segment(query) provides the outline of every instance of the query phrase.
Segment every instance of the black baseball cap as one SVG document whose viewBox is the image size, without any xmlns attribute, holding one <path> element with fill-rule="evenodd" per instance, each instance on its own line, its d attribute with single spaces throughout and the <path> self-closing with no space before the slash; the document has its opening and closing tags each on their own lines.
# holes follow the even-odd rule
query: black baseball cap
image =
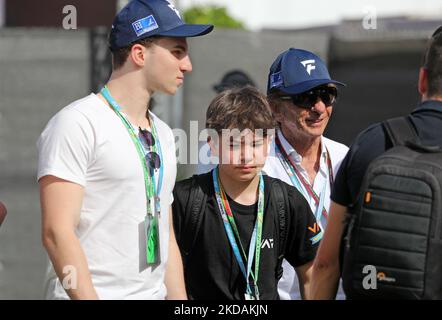
<svg viewBox="0 0 442 320">
<path fill-rule="evenodd" d="M 253 81 L 247 74 L 240 70 L 233 70 L 228 72 L 222 77 L 222 78 L 220 83 L 213 85 L 213 89 L 218 93 L 219 93 L 227 89 L 234 87 L 241 87 L 249 85 L 255 87 L 255 83 Z"/>
</svg>

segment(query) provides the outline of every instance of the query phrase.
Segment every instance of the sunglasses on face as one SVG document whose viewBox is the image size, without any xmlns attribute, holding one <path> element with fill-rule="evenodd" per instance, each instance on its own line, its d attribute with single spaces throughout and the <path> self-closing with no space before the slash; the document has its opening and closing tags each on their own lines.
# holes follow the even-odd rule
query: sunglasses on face
<svg viewBox="0 0 442 320">
<path fill-rule="evenodd" d="M 151 151 L 146 154 L 145 158 L 146 162 L 150 168 L 155 169 L 159 169 L 161 166 L 161 160 L 159 154 L 156 152 Z M 155 139 L 151 132 L 145 129 L 141 129 L 141 127 L 139 127 L 139 132 L 141 140 L 149 150 L 151 148 L 155 145 Z"/>
<path fill-rule="evenodd" d="M 331 87 L 325 86 L 327 87 L 319 87 L 299 94 L 287 96 L 280 96 L 280 99 L 285 100 L 291 100 L 292 103 L 298 107 L 310 109 L 317 103 L 319 99 L 327 106 L 332 106 L 336 102 L 337 98 L 337 90 L 335 87 Z"/>
</svg>

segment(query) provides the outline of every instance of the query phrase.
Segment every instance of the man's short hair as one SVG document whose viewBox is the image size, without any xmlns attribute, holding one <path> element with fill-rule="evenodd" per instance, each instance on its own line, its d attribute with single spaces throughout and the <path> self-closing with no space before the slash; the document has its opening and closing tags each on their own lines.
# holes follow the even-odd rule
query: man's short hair
<svg viewBox="0 0 442 320">
<path fill-rule="evenodd" d="M 425 54 L 423 67 L 427 70 L 428 78 L 428 88 L 427 95 L 428 97 L 441 96 L 442 94 L 442 32 L 438 31 L 440 32 L 435 32 L 429 42 L 428 48 Z"/>
<path fill-rule="evenodd" d="M 206 115 L 206 128 L 213 129 L 219 133 L 224 129 L 237 129 L 241 131 L 248 129 L 253 131 L 259 129 L 263 129 L 264 135 L 267 135 L 267 131 L 275 128 L 275 121 L 266 98 L 259 90 L 251 86 L 228 89 L 222 92 L 217 96 L 213 100 L 208 107 Z"/>
<path fill-rule="evenodd" d="M 116 70 L 122 67 L 127 60 L 132 48 L 134 44 L 140 44 L 147 48 L 148 47 L 156 40 L 154 39 L 158 39 L 159 38 L 154 36 L 152 37 L 144 38 L 140 40 L 136 41 L 125 47 L 116 49 L 112 51 L 112 60 L 113 70 Z"/>
</svg>

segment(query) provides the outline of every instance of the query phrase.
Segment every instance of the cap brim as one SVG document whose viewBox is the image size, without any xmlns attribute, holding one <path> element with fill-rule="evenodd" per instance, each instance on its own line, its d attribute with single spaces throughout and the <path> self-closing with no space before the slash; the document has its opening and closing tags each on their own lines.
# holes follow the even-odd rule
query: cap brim
<svg viewBox="0 0 442 320">
<path fill-rule="evenodd" d="M 275 88 L 278 90 L 285 93 L 290 94 L 298 94 L 309 90 L 315 87 L 325 84 L 327 84 L 331 83 L 343 86 L 347 85 L 343 83 L 338 81 L 327 79 L 314 79 L 316 80 L 312 80 L 304 82 L 300 84 L 292 85 L 294 86 L 283 88 L 285 87 L 281 87 Z"/>
<path fill-rule="evenodd" d="M 222 92 L 224 89 L 224 85 L 220 84 L 216 84 L 211 87 L 218 93 Z"/>
<path fill-rule="evenodd" d="M 209 33 L 213 30 L 214 26 L 213 25 L 193 24 L 184 24 L 170 30 L 158 33 L 157 35 L 163 36 L 174 37 L 195 37 L 204 35 Z"/>
</svg>

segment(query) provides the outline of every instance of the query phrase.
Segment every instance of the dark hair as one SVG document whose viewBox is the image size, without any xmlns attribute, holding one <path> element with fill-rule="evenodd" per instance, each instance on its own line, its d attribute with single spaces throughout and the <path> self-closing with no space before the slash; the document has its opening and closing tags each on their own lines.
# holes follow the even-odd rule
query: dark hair
<svg viewBox="0 0 442 320">
<path fill-rule="evenodd" d="M 279 96 L 285 94 L 276 89 L 271 91 L 267 94 L 267 99 L 270 105 L 274 104 L 278 104 L 278 100 L 279 102 L 280 100 Z"/>
<path fill-rule="evenodd" d="M 222 92 L 214 98 L 207 109 L 206 118 L 206 128 L 215 129 L 219 134 L 224 129 L 238 129 L 241 131 L 248 129 L 253 131 L 257 129 L 263 129 L 264 135 L 267 135 L 267 130 L 275 128 L 275 121 L 265 96 L 258 90 L 251 86 L 244 86 L 246 87 L 228 89 Z"/>
<path fill-rule="evenodd" d="M 438 96 L 442 95 L 442 31 L 441 26 L 433 35 L 429 42 L 424 58 L 423 67 L 427 70 L 428 76 L 428 87 L 427 96 L 430 97 Z"/>
<path fill-rule="evenodd" d="M 255 87 L 256 87 L 255 83 L 253 81 L 246 73 L 240 70 L 232 70 L 228 72 L 222 77 L 222 78 L 220 83 L 213 85 L 213 89 L 218 93 L 220 93 L 225 90 L 228 89 L 236 87 L 243 87 L 249 85 Z"/>
<path fill-rule="evenodd" d="M 113 69 L 116 70 L 122 67 L 127 60 L 132 48 L 135 44 L 139 44 L 142 45 L 147 48 L 148 47 L 152 44 L 157 37 L 148 37 L 136 41 L 127 46 L 122 48 L 116 49 L 112 52 L 112 57 Z"/>
</svg>

